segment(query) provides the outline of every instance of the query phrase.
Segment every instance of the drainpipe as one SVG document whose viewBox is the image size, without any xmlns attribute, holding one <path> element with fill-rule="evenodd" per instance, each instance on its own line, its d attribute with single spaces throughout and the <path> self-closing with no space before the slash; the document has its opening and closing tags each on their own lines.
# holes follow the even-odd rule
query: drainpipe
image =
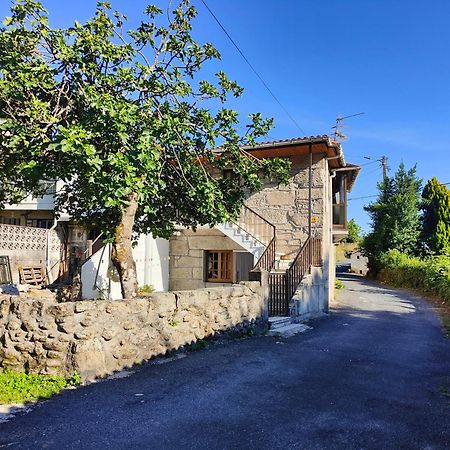
<svg viewBox="0 0 450 450">
<path fill-rule="evenodd" d="M 312 227 L 311 220 L 312 222 L 312 161 L 313 163 L 312 154 L 312 145 L 313 144 L 309 143 L 309 198 L 308 219 L 308 237 L 311 237 Z"/>
<path fill-rule="evenodd" d="M 50 232 L 55 229 L 57 225 L 57 221 L 54 217 L 54 222 L 51 228 L 47 230 L 46 243 L 46 259 L 45 264 L 47 275 L 48 280 L 48 284 L 50 284 L 53 282 L 53 278 L 51 273 L 50 260 L 50 254 L 49 250 L 50 244 Z"/>
</svg>

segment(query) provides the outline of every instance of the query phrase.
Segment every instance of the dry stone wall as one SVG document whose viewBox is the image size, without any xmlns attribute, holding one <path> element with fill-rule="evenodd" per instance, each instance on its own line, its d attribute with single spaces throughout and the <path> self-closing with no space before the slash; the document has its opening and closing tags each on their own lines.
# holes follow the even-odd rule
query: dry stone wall
<svg viewBox="0 0 450 450">
<path fill-rule="evenodd" d="M 154 294 L 148 297 L 129 300 L 107 301 L 103 300 L 56 303 L 55 299 L 47 298 L 37 299 L 0 295 L 0 366 L 39 373 L 69 376 L 76 371 L 86 380 L 107 375 L 124 368 L 222 331 L 235 327 L 243 327 L 252 323 L 267 324 L 267 288 L 261 286 L 259 282 L 245 282 L 225 288 L 217 288 Z"/>
</svg>

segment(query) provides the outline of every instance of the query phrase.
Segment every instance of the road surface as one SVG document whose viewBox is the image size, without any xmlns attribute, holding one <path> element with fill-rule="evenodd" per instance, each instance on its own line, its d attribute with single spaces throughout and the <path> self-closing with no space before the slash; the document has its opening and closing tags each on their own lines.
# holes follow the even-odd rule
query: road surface
<svg viewBox="0 0 450 450">
<path fill-rule="evenodd" d="M 426 302 L 400 291 L 385 288 L 356 276 L 340 274 L 346 287 L 329 317 L 313 323 L 313 330 L 284 340 L 268 337 L 253 338 L 214 346 L 164 364 L 145 364 L 127 378 L 103 381 L 63 393 L 0 425 L 0 448 L 19 449 L 299 449 L 450 449 L 450 340 L 443 337 L 437 316 Z"/>
</svg>

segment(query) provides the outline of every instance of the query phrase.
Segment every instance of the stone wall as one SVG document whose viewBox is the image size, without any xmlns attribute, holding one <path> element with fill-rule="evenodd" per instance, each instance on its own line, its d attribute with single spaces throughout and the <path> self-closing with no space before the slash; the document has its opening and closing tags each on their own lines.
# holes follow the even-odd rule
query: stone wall
<svg viewBox="0 0 450 450">
<path fill-rule="evenodd" d="M 267 288 L 261 286 L 259 282 L 245 282 L 231 287 L 164 293 L 155 293 L 148 297 L 128 300 L 105 301 L 105 300 L 58 303 L 53 299 L 22 298 L 15 296 L 0 296 L 0 366 L 40 373 L 70 376 L 76 371 L 86 380 L 105 375 L 175 349 L 229 328 L 254 322 L 267 323 Z"/>
<path fill-rule="evenodd" d="M 275 183 L 265 183 L 261 191 L 252 195 L 247 199 L 246 204 L 276 227 L 277 247 L 277 252 L 285 254 L 290 257 L 295 257 L 299 249 L 308 236 L 309 184 L 309 173 L 308 156 L 303 155 L 291 157 L 291 171 L 288 185 L 279 185 Z M 324 203 L 327 201 L 325 187 L 328 177 L 327 162 L 323 155 L 313 155 L 312 180 L 312 215 L 315 220 L 312 225 L 313 235 L 322 236 L 324 223 Z"/>
<path fill-rule="evenodd" d="M 300 322 L 321 316 L 328 313 L 328 300 L 327 296 L 328 286 L 328 277 L 325 269 L 320 267 L 312 267 L 311 273 L 305 276 L 299 285 L 290 303 L 290 315 L 294 322 Z"/>
<path fill-rule="evenodd" d="M 212 251 L 217 250 L 223 251 L 228 250 L 241 251 L 244 249 L 218 230 L 213 228 L 200 228 L 195 232 L 188 229 L 178 231 L 170 240 L 169 255 L 170 253 L 169 268 L 170 277 L 169 286 L 169 290 L 174 290 L 197 289 L 213 285 L 217 285 L 217 283 L 208 283 L 204 281 L 204 251 L 208 250 Z"/>
</svg>

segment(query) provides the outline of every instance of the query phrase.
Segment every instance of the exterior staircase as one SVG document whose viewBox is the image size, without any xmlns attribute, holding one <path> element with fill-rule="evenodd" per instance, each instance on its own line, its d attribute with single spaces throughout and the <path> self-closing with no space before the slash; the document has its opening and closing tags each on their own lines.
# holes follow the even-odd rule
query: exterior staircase
<svg viewBox="0 0 450 450">
<path fill-rule="evenodd" d="M 215 227 L 224 234 L 242 247 L 250 253 L 254 255 L 255 262 L 260 258 L 266 247 L 266 245 L 257 238 L 246 231 L 233 222 L 229 222 L 227 223 L 218 225 Z"/>
<path fill-rule="evenodd" d="M 269 271 L 269 284 L 270 288 L 269 311 L 269 316 L 289 316 L 289 304 L 297 288 L 305 276 L 309 274 L 312 267 L 321 265 L 321 240 L 310 236 L 303 244 L 295 258 L 291 260 L 284 260 L 281 254 L 276 252 L 276 227 L 244 204 L 239 217 L 236 221 L 216 226 L 219 230 L 253 255 L 256 262 L 254 268 Z"/>
</svg>

